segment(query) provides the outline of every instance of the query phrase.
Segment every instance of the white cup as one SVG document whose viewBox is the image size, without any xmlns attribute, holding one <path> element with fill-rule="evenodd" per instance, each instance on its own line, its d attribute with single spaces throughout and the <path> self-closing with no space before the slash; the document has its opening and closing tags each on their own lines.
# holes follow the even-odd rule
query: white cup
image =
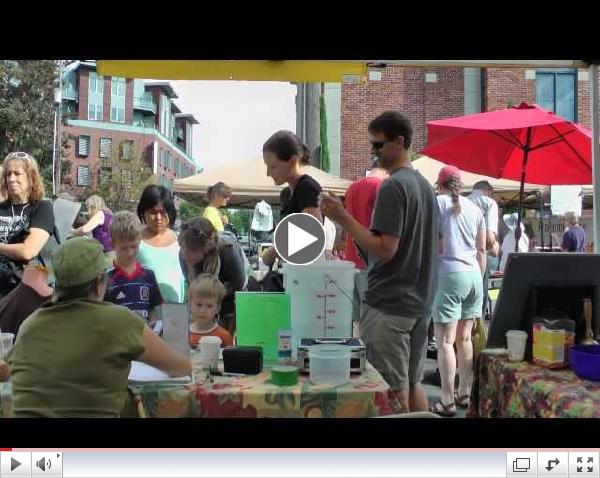
<svg viewBox="0 0 600 478">
<path fill-rule="evenodd" d="M 0 360 L 4 359 L 12 347 L 15 335 L 11 333 L 0 333 Z"/>
<path fill-rule="evenodd" d="M 528 336 L 527 332 L 519 330 L 510 330 L 506 332 L 507 346 L 509 354 L 508 361 L 515 362 L 520 362 L 524 360 L 527 341 Z"/>
<path fill-rule="evenodd" d="M 222 342 L 221 338 L 214 336 L 205 336 L 200 339 L 198 346 L 200 350 L 200 361 L 201 365 L 209 366 L 213 369 L 218 369 L 218 364 L 220 348 Z"/>
</svg>

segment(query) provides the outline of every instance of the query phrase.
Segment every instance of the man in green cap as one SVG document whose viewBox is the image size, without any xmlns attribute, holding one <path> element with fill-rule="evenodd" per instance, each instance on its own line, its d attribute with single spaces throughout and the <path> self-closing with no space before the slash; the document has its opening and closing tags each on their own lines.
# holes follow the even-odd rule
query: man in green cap
<svg viewBox="0 0 600 478">
<path fill-rule="evenodd" d="M 10 371 L 13 393 L 13 412 L 16 417 L 116 417 L 122 412 L 126 400 L 129 369 L 132 360 L 139 360 L 162 370 L 172 376 L 184 376 L 191 372 L 190 360 L 171 348 L 147 326 L 141 318 L 126 308 L 102 301 L 106 288 L 108 263 L 100 243 L 89 237 L 72 238 L 57 249 L 52 256 L 52 264 L 56 280 L 55 299 L 29 316 L 22 325 L 14 346 L 6 358 Z"/>
</svg>

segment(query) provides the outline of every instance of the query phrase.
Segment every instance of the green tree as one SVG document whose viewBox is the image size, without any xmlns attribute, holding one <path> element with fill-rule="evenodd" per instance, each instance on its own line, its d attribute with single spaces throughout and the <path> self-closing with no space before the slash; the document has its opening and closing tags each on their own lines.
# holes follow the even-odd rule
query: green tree
<svg viewBox="0 0 600 478">
<path fill-rule="evenodd" d="M 201 217 L 203 210 L 203 208 L 196 204 L 192 202 L 186 201 L 182 201 L 179 207 L 178 216 L 181 220 L 181 221 L 185 221 L 197 217 Z"/>
<path fill-rule="evenodd" d="M 99 171 L 90 180 L 91 186 L 86 189 L 86 197 L 96 194 L 102 197 L 110 209 L 114 212 L 122 210 L 135 210 L 142 191 L 148 184 L 156 183 L 155 177 L 152 173 L 151 162 L 152 144 L 144 149 L 132 141 L 124 140 L 117 144 L 113 143 L 109 157 L 102 160 Z"/>
<path fill-rule="evenodd" d="M 58 84 L 58 66 L 55 60 L 20 60 L 16 61 L 0 60 L 0 160 L 11 151 L 24 151 L 29 153 L 38 161 L 41 173 L 44 178 L 47 194 L 51 193 L 52 175 L 52 166 L 54 131 L 54 91 Z"/>
<path fill-rule="evenodd" d="M 251 219 L 251 211 L 244 209 L 229 209 L 226 214 L 230 222 L 235 228 L 239 234 L 247 234 L 248 232 Z"/>
</svg>

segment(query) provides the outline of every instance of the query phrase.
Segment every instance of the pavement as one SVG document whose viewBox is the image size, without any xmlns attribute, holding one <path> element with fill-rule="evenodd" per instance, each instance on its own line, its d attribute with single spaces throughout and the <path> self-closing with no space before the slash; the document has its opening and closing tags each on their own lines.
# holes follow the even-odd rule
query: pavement
<svg viewBox="0 0 600 478">
<path fill-rule="evenodd" d="M 436 372 L 437 366 L 437 361 L 431 358 L 427 358 L 425 366 L 424 378 L 422 384 L 427 394 L 430 407 L 434 406 L 436 402 L 441 399 L 441 388 L 439 380 L 439 376 Z M 464 418 L 466 414 L 466 409 L 462 409 L 456 406 L 457 413 L 454 418 Z"/>
</svg>

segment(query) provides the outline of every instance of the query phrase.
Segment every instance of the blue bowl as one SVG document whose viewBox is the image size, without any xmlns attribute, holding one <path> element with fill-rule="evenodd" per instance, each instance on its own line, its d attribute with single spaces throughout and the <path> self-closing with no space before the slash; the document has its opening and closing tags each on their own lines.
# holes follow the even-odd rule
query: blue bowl
<svg viewBox="0 0 600 478">
<path fill-rule="evenodd" d="M 577 345 L 570 348 L 569 355 L 570 364 L 571 368 L 576 374 L 580 378 L 592 381 L 600 381 L 600 345 Z"/>
</svg>

